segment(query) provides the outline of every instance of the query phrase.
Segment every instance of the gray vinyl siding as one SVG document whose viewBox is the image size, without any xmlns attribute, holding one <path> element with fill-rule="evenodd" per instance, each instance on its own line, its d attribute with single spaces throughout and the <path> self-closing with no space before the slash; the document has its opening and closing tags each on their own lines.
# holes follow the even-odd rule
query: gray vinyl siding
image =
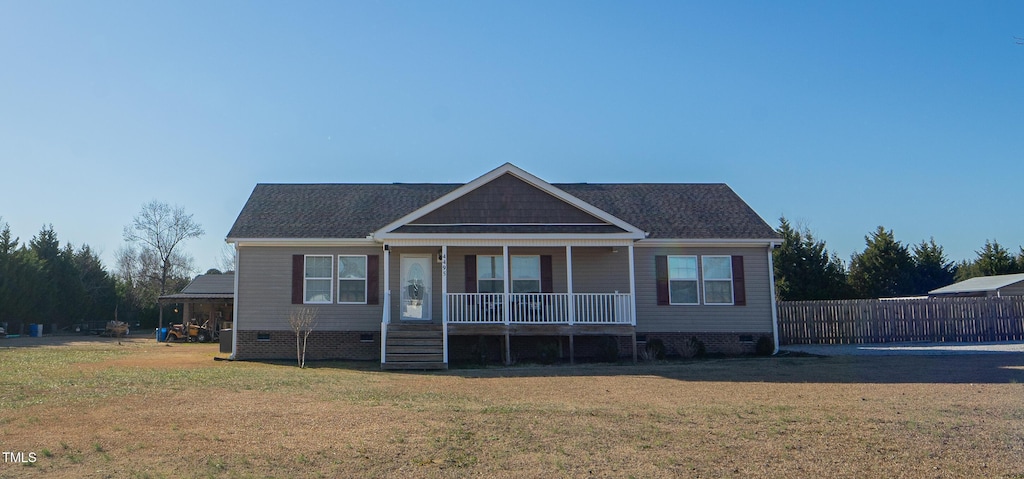
<svg viewBox="0 0 1024 479">
<path fill-rule="evenodd" d="M 1024 282 L 1013 284 L 999 289 L 998 294 L 1001 296 L 1024 296 Z M 990 295 L 996 295 L 995 293 Z"/>
<path fill-rule="evenodd" d="M 486 247 L 448 247 L 448 282 L 447 289 L 448 293 L 465 293 L 465 255 L 502 255 L 502 248 Z M 401 279 L 401 258 L 402 254 L 422 255 L 426 254 L 435 255 L 440 252 L 441 247 L 392 247 L 391 252 L 390 263 L 391 317 L 395 322 L 401 319 L 401 301 L 400 297 Z M 549 254 L 553 256 L 553 285 L 556 292 L 566 292 L 564 249 L 550 248 L 509 248 L 509 255 L 538 255 Z M 441 265 L 435 262 L 431 268 L 432 285 L 431 296 L 431 316 L 433 321 L 440 321 L 442 313 L 442 278 Z"/>
<path fill-rule="evenodd" d="M 768 248 L 727 248 L 699 247 L 693 248 L 635 247 L 637 327 L 637 332 L 701 332 L 724 333 L 732 332 L 755 333 L 772 332 L 772 308 L 768 267 Z M 744 257 L 745 288 L 747 301 L 747 306 L 719 305 L 657 305 L 655 257 L 659 255 L 740 255 Z M 701 296 L 703 296 L 703 284 L 700 284 Z"/>
<path fill-rule="evenodd" d="M 609 247 L 573 247 L 572 251 L 573 275 L 573 293 L 611 293 L 615 292 L 626 293 L 630 292 L 628 247 L 622 247 L 614 249 Z"/>
<path fill-rule="evenodd" d="M 626 246 L 613 251 L 610 247 L 573 247 L 573 290 L 577 293 L 594 293 L 629 292 L 629 261 Z M 484 247 L 475 248 L 461 247 L 449 247 L 448 252 L 449 280 L 448 291 L 452 293 L 465 293 L 465 255 L 502 255 L 502 248 Z M 567 293 L 568 286 L 566 249 L 562 247 L 509 247 L 509 255 L 550 255 L 552 259 L 552 287 L 554 293 Z"/>
<path fill-rule="evenodd" d="M 636 274 L 637 332 L 772 332 L 771 305 L 766 248 L 663 248 L 635 247 L 634 251 Z M 384 300 L 384 253 L 380 247 L 296 247 L 244 246 L 239 249 L 238 330 L 289 330 L 288 315 L 297 305 L 291 305 L 292 254 L 320 254 L 335 256 L 342 254 L 379 255 L 379 305 L 350 305 L 338 304 L 310 305 L 318 310 L 318 331 L 375 331 L 380 329 Z M 744 255 L 746 306 L 657 306 L 654 266 L 655 255 Z M 583 293 L 629 292 L 628 249 L 623 246 L 616 251 L 606 247 L 573 247 L 573 292 Z M 484 247 L 449 247 L 448 252 L 448 291 L 454 293 L 465 292 L 465 255 L 500 254 L 502 248 Z M 511 247 L 509 255 L 552 255 L 553 292 L 567 293 L 566 256 L 563 247 L 545 248 Z M 391 315 L 393 320 L 399 320 L 400 254 L 438 254 L 440 247 L 396 248 L 390 254 Z M 432 262 L 432 319 L 440 322 L 442 305 L 441 264 Z"/>
<path fill-rule="evenodd" d="M 303 305 L 291 305 L 292 256 L 298 254 L 307 255 L 334 255 L 334 276 L 337 283 L 337 254 L 380 255 L 380 268 L 383 268 L 383 253 L 380 247 L 286 247 L 242 246 L 239 250 L 237 310 L 238 317 L 237 326 L 238 330 L 291 330 L 287 319 L 292 310 Z M 318 310 L 316 331 L 380 331 L 382 305 L 319 304 L 309 306 Z M 383 286 L 378 290 L 380 301 L 383 305 Z M 383 271 L 379 271 L 379 283 L 383 285 Z M 338 285 L 334 284 L 334 295 L 336 299 Z"/>
</svg>

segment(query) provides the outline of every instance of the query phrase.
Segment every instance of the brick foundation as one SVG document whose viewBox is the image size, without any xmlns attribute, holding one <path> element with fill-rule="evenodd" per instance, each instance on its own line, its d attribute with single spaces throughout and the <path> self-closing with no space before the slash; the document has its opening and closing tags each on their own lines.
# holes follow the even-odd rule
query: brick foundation
<svg viewBox="0 0 1024 479">
<path fill-rule="evenodd" d="M 763 336 L 770 340 L 772 334 L 760 333 L 649 333 L 637 335 L 638 342 L 637 347 L 641 351 L 655 340 L 661 340 L 667 358 L 690 358 L 699 354 L 699 344 L 703 344 L 705 354 L 733 356 L 756 354 L 757 340 Z M 449 337 L 449 360 L 453 363 L 488 364 L 503 364 L 504 336 L 460 336 Z M 511 336 L 510 341 L 512 362 L 540 360 L 555 353 L 559 361 L 569 361 L 569 341 L 567 336 Z M 574 341 L 575 359 L 583 362 L 597 360 L 607 354 L 609 338 L 617 342 L 619 359 L 632 359 L 632 338 L 627 336 L 602 336 L 576 335 Z"/>
<path fill-rule="evenodd" d="M 380 332 L 313 331 L 308 338 L 306 360 L 340 359 L 345 360 L 380 360 Z M 291 331 L 238 331 L 238 349 L 234 358 L 242 360 L 267 359 L 296 359 L 296 342 L 295 333 Z M 269 336 L 269 340 L 258 340 L 260 334 Z M 366 335 L 371 341 L 362 341 Z"/>
<path fill-rule="evenodd" d="M 645 334 L 638 334 L 638 350 L 658 339 L 664 344 L 666 357 L 693 357 L 697 352 L 697 345 L 693 342 L 693 338 L 703 344 L 706 354 L 712 354 L 732 356 L 756 354 L 757 341 L 763 336 L 771 340 L 772 336 L 770 333 L 649 333 Z"/>
<path fill-rule="evenodd" d="M 693 357 L 697 352 L 693 337 L 704 345 L 705 353 L 732 356 L 755 354 L 758 339 L 763 336 L 771 340 L 771 333 L 648 333 L 637 335 L 638 349 L 642 350 L 656 340 L 661 340 L 666 357 Z M 380 331 L 365 332 L 315 331 L 308 337 L 307 360 L 341 359 L 346 360 L 380 360 Z M 239 331 L 237 359 L 245 360 L 274 359 L 290 360 L 295 358 L 295 334 L 290 331 Z M 454 363 L 503 364 L 504 336 L 467 336 L 449 336 L 449 361 Z M 569 342 L 567 336 L 511 336 L 510 341 L 513 362 L 535 361 L 553 353 L 561 361 L 569 361 Z M 632 339 L 627 336 L 595 336 L 579 335 L 574 337 L 575 360 L 588 361 L 600 358 L 608 348 L 607 342 L 609 337 L 617 341 L 619 358 L 632 358 Z M 269 335 L 269 340 L 258 340 L 260 334 Z M 367 335 L 372 341 L 362 341 Z"/>
</svg>

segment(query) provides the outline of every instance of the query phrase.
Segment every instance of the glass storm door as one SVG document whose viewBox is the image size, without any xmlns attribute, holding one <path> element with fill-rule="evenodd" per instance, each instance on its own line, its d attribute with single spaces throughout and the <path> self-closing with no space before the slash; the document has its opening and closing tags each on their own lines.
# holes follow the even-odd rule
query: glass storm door
<svg viewBox="0 0 1024 479">
<path fill-rule="evenodd" d="M 432 257 L 428 255 L 402 255 L 400 261 L 401 273 L 400 296 L 401 320 L 431 320 L 431 269 Z"/>
</svg>

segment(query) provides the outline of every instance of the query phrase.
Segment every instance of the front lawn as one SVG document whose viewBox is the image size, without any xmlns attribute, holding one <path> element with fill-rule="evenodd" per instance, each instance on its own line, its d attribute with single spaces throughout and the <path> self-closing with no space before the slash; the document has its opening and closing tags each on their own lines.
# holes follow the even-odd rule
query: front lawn
<svg viewBox="0 0 1024 479">
<path fill-rule="evenodd" d="M 0 340 L 0 450 L 35 454 L 35 463 L 0 462 L 0 477 L 816 477 L 1024 477 L 1024 355 L 827 358 L 805 357 L 723 359 L 639 364 L 516 367 L 424 373 L 380 372 L 373 363 L 314 363 L 303 371 L 290 364 L 214 361 L 217 345 L 159 344 L 149 339 L 132 339 L 119 344 L 114 340 L 72 345 L 7 348 Z"/>
</svg>

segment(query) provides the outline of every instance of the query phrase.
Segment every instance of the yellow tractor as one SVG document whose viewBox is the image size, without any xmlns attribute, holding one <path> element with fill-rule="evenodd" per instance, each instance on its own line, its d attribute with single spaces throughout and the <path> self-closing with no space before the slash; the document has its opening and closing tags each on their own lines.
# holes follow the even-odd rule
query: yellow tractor
<svg viewBox="0 0 1024 479">
<path fill-rule="evenodd" d="M 175 324 L 167 331 L 166 342 L 184 341 L 195 342 L 207 342 L 214 339 L 214 335 L 209 326 L 209 321 L 199 325 L 191 321 L 184 324 Z"/>
</svg>

